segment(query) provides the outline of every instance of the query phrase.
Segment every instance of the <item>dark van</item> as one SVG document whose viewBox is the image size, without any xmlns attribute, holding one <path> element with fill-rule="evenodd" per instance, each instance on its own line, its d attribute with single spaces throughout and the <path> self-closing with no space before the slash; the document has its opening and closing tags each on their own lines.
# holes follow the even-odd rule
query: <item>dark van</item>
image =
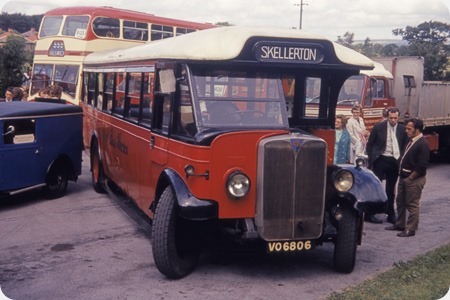
<svg viewBox="0 0 450 300">
<path fill-rule="evenodd" d="M 38 188 L 43 188 L 47 196 L 52 199 L 61 197 L 65 194 L 69 180 L 76 181 L 81 172 L 82 152 L 82 123 L 83 115 L 82 110 L 79 106 L 50 103 L 26 102 L 0 103 L 0 128 L 2 135 L 0 139 L 0 197 L 16 194 Z"/>
</svg>

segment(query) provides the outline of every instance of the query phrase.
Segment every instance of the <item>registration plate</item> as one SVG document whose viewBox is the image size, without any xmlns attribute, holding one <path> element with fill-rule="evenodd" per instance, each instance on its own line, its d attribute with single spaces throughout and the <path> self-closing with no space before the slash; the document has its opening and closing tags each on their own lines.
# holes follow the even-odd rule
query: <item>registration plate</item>
<svg viewBox="0 0 450 300">
<path fill-rule="evenodd" d="M 270 253 L 274 253 L 293 252 L 307 251 L 313 248 L 312 247 L 311 241 L 307 240 L 305 241 L 280 241 L 268 242 L 267 247 L 267 251 Z"/>
</svg>

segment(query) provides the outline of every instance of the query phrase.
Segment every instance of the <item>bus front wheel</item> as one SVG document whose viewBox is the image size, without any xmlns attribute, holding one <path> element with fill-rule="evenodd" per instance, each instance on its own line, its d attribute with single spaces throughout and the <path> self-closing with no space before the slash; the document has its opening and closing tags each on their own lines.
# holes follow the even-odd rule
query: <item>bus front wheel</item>
<svg viewBox="0 0 450 300">
<path fill-rule="evenodd" d="M 196 238 L 197 234 L 192 221 L 183 219 L 176 214 L 176 198 L 170 186 L 168 186 L 162 194 L 156 207 L 152 227 L 152 249 L 155 265 L 162 274 L 171 279 L 178 279 L 184 277 L 193 271 L 196 265 L 200 255 L 200 249 L 198 241 Z"/>
<path fill-rule="evenodd" d="M 339 272 L 345 273 L 349 273 L 353 271 L 355 265 L 356 257 L 357 244 L 358 232 L 358 215 L 353 209 L 349 207 L 345 207 L 343 211 L 344 215 L 342 219 L 338 221 L 337 230 L 337 234 L 335 242 L 334 253 L 334 269 Z"/>
</svg>

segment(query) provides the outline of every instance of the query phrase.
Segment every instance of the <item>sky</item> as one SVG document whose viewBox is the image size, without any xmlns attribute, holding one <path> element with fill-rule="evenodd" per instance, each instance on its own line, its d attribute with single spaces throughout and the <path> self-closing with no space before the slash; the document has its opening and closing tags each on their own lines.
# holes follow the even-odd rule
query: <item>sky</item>
<svg viewBox="0 0 450 300">
<path fill-rule="evenodd" d="M 89 5 L 96 6 L 109 6 L 150 13 L 160 16 L 185 20 L 210 23 L 225 22 L 235 25 L 262 27 L 299 28 L 300 22 L 300 3 L 303 2 L 302 25 L 302 30 L 321 34 L 332 40 L 336 40 L 338 36 L 342 36 L 347 32 L 354 33 L 354 40 L 363 40 L 368 37 L 372 40 L 400 39 L 392 34 L 393 29 L 415 26 L 427 21 L 438 21 L 450 24 L 450 0 L 283 0 L 166 0 L 162 1 L 138 0 L 0 0 L 0 6 L 1 12 L 12 13 L 21 13 L 29 15 L 41 14 L 50 9 L 65 6 Z"/>
</svg>

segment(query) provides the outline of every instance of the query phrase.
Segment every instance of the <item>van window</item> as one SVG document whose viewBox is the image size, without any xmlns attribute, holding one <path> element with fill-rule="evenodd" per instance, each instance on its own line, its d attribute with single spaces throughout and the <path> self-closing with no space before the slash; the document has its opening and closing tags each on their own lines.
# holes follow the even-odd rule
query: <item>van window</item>
<svg viewBox="0 0 450 300">
<path fill-rule="evenodd" d="M 24 119 L 22 120 L 13 120 L 4 122 L 3 135 L 5 144 L 16 144 L 33 143 L 35 140 L 35 119 Z"/>
</svg>

